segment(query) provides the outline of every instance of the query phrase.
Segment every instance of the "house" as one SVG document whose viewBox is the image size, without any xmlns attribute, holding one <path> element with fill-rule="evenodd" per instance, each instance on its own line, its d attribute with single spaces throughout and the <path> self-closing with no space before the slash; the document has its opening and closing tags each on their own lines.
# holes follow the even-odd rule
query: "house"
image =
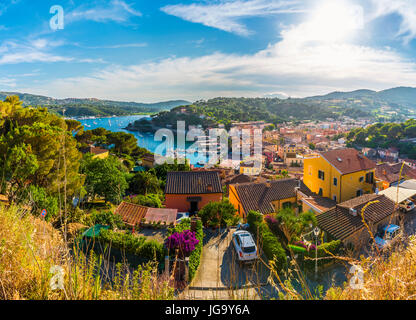
<svg viewBox="0 0 416 320">
<path fill-rule="evenodd" d="M 347 201 L 336 205 L 337 206 L 317 216 L 318 227 L 324 231 L 327 237 L 337 240 L 341 240 L 344 245 L 353 245 L 356 249 L 367 244 L 370 238 L 369 231 L 363 222 L 362 211 L 365 206 L 368 205 L 364 212 L 364 218 L 366 223 L 373 234 L 376 234 L 382 226 L 393 223 L 397 223 L 400 214 L 396 211 L 394 202 L 384 195 L 368 194 Z"/>
<path fill-rule="evenodd" d="M 276 212 L 284 208 L 296 206 L 297 202 L 297 191 L 299 188 L 307 192 L 305 187 L 299 180 L 293 179 L 283 179 L 281 180 L 270 181 L 263 183 L 249 183 L 230 185 L 229 188 L 229 199 L 241 217 L 245 219 L 247 216 L 248 212 L 252 210 L 260 212 L 263 214 L 268 214 Z"/>
<path fill-rule="evenodd" d="M 115 211 L 115 214 L 119 215 L 127 226 L 133 228 L 140 225 L 144 218 L 148 223 L 153 222 L 157 223 L 160 222 L 166 225 L 176 225 L 176 221 L 178 210 L 174 209 L 166 209 L 152 208 L 146 207 L 131 203 L 126 202 L 122 202 Z"/>
<path fill-rule="evenodd" d="M 381 189 L 383 190 L 388 188 L 392 186 L 396 186 L 401 182 L 408 179 L 416 179 L 416 170 L 410 167 L 405 163 L 397 163 L 393 164 L 389 163 L 382 163 L 376 165 L 376 178 L 381 181 Z M 400 170 L 401 172 L 401 178 L 400 175 Z M 402 168 L 403 165 L 403 170 Z"/>
<path fill-rule="evenodd" d="M 167 208 L 177 209 L 180 212 L 186 212 L 195 213 L 202 209 L 206 205 L 211 202 L 217 202 L 222 201 L 223 191 L 219 173 L 215 171 L 192 171 L 190 172 L 169 172 L 167 175 L 167 179 L 165 191 L 165 204 Z"/>
<path fill-rule="evenodd" d="M 152 154 L 146 153 L 142 158 L 142 166 L 143 166 L 150 169 L 151 168 L 153 168 L 155 163 L 155 156 Z"/>
<path fill-rule="evenodd" d="M 338 203 L 349 200 L 367 193 L 373 193 L 376 188 L 375 171 L 376 164 L 361 153 L 354 149 L 340 149 L 324 152 L 304 159 L 304 171 L 303 180 L 306 186 L 313 192 L 321 196 L 332 199 Z"/>
<path fill-rule="evenodd" d="M 4 205 L 8 206 L 9 204 L 9 200 L 7 196 L 0 194 L 0 205 Z"/>
<path fill-rule="evenodd" d="M 416 169 L 416 160 L 410 159 L 404 159 L 403 161 L 410 167 L 414 169 Z"/>
<path fill-rule="evenodd" d="M 251 161 L 249 162 L 240 164 L 240 174 L 249 175 L 258 175 L 261 173 L 262 167 L 263 166 L 256 166 L 255 163 L 256 165 L 255 161 Z"/>
<path fill-rule="evenodd" d="M 89 153 L 93 154 L 93 159 L 105 159 L 109 157 L 109 150 L 98 147 L 92 145 L 87 148 L 83 149 L 82 151 L 84 154 Z"/>
</svg>

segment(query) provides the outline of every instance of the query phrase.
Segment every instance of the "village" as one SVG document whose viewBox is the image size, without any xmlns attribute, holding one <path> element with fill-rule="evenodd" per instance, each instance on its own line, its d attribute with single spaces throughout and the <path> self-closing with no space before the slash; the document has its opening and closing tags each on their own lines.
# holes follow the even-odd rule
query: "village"
<svg viewBox="0 0 416 320">
<path fill-rule="evenodd" d="M 345 136 L 351 129 L 371 125 L 369 120 L 361 122 L 335 121 L 289 125 L 274 128 L 262 121 L 232 124 L 236 129 L 263 130 L 262 168 L 255 167 L 251 162 L 242 160 L 237 167 L 219 163 L 214 166 L 189 166 L 189 170 L 167 170 L 162 202 L 160 206 L 133 202 L 136 195 L 130 195 L 110 208 L 110 216 L 106 213 L 90 228 L 72 223 L 67 229 L 75 229 L 75 242 L 84 250 L 108 257 L 108 262 L 115 265 L 122 262 L 135 266 L 155 260 L 161 280 L 169 278 L 179 297 L 187 299 L 214 299 L 276 297 L 276 288 L 267 283 L 270 272 L 267 261 L 276 261 L 279 272 L 288 268 L 291 260 L 296 260 L 302 272 L 315 281 L 340 270 L 336 255 L 355 257 L 386 251 L 416 230 L 413 226 L 416 190 L 416 161 L 401 157 L 397 149 L 357 149 L 346 146 Z M 113 156 L 108 148 L 92 145 L 80 151 L 94 159 L 103 160 Z M 154 154 L 144 154 L 139 166 L 131 168 L 132 174 L 145 173 L 156 168 Z M 0 201 L 8 206 L 8 197 L 0 196 Z"/>
</svg>

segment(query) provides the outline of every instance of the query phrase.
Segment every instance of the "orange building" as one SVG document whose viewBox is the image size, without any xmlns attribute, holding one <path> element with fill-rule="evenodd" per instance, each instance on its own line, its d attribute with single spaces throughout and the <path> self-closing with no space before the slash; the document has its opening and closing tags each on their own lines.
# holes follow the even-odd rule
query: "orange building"
<svg viewBox="0 0 416 320">
<path fill-rule="evenodd" d="M 194 172 L 168 172 L 165 193 L 165 204 L 167 208 L 176 209 L 180 212 L 186 212 L 195 213 L 199 211 L 210 202 L 217 202 L 222 201 L 223 193 L 219 173 L 214 171 L 198 171 Z"/>
</svg>

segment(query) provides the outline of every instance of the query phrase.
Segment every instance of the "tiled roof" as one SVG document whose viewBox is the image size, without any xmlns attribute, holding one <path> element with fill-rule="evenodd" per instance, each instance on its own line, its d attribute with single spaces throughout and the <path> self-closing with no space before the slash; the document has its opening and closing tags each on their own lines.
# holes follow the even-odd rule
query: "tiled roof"
<svg viewBox="0 0 416 320">
<path fill-rule="evenodd" d="M 245 211 L 248 212 L 252 210 L 260 212 L 264 214 L 273 213 L 275 210 L 270 202 L 296 197 L 296 193 L 295 188 L 299 186 L 299 181 L 295 179 L 285 179 L 283 180 L 270 181 L 269 183 L 252 183 L 238 184 L 234 185 L 236 191 Z"/>
<path fill-rule="evenodd" d="M 149 208 L 134 204 L 125 202 L 122 202 L 119 206 L 115 211 L 115 215 L 116 214 L 120 215 L 122 219 L 127 225 L 134 226 L 138 225 L 141 221 L 146 215 L 149 209 Z"/>
<path fill-rule="evenodd" d="M 355 149 L 350 148 L 348 149 L 339 149 L 321 153 L 321 156 L 329 162 L 333 166 L 337 169 L 343 174 L 346 174 L 364 170 L 374 169 L 376 167 L 376 163 L 361 154 Z"/>
<path fill-rule="evenodd" d="M 167 209 L 149 208 L 147 213 L 145 217 L 147 222 L 157 222 L 161 221 L 162 222 L 166 222 L 167 225 L 170 225 L 171 223 L 176 224 L 178 210 L 176 209 Z"/>
<path fill-rule="evenodd" d="M 402 165 L 402 163 L 391 164 L 387 163 L 383 163 L 381 164 L 377 164 L 376 169 L 376 176 L 377 178 L 387 182 L 392 183 L 399 181 L 400 172 Z M 402 171 L 402 179 L 404 178 L 408 178 L 415 179 L 416 177 L 416 170 L 405 164 Z"/>
<path fill-rule="evenodd" d="M 169 172 L 167 175 L 167 179 L 165 191 L 165 194 L 204 194 L 221 193 L 223 192 L 220 177 L 218 172 L 212 171 L 194 171 L 189 172 Z"/>
<path fill-rule="evenodd" d="M 386 218 L 395 212 L 395 203 L 383 195 L 373 195 L 364 195 L 340 204 L 333 208 L 317 216 L 318 224 L 319 227 L 337 239 L 343 240 L 365 227 L 362 221 L 361 211 L 368 202 L 375 201 L 379 201 L 368 206 L 364 214 L 366 221 L 376 223 Z M 357 216 L 353 216 L 349 209 L 353 209 L 357 210 Z"/>
<path fill-rule="evenodd" d="M 86 153 L 91 153 L 95 155 L 98 155 L 103 154 L 109 152 L 107 149 L 100 148 L 100 147 L 91 146 L 83 150 L 85 154 Z"/>
</svg>

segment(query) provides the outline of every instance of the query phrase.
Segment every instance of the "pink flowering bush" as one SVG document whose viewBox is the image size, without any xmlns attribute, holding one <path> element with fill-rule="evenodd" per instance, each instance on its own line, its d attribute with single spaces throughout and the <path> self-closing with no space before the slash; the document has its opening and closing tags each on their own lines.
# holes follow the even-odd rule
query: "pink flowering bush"
<svg viewBox="0 0 416 320">
<path fill-rule="evenodd" d="M 199 243 L 199 241 L 196 237 L 196 233 L 189 230 L 185 230 L 179 233 L 177 232 L 173 233 L 165 242 L 165 247 L 169 250 L 175 251 L 179 249 L 179 253 L 185 257 L 188 257 L 194 251 L 196 247 Z"/>
</svg>

